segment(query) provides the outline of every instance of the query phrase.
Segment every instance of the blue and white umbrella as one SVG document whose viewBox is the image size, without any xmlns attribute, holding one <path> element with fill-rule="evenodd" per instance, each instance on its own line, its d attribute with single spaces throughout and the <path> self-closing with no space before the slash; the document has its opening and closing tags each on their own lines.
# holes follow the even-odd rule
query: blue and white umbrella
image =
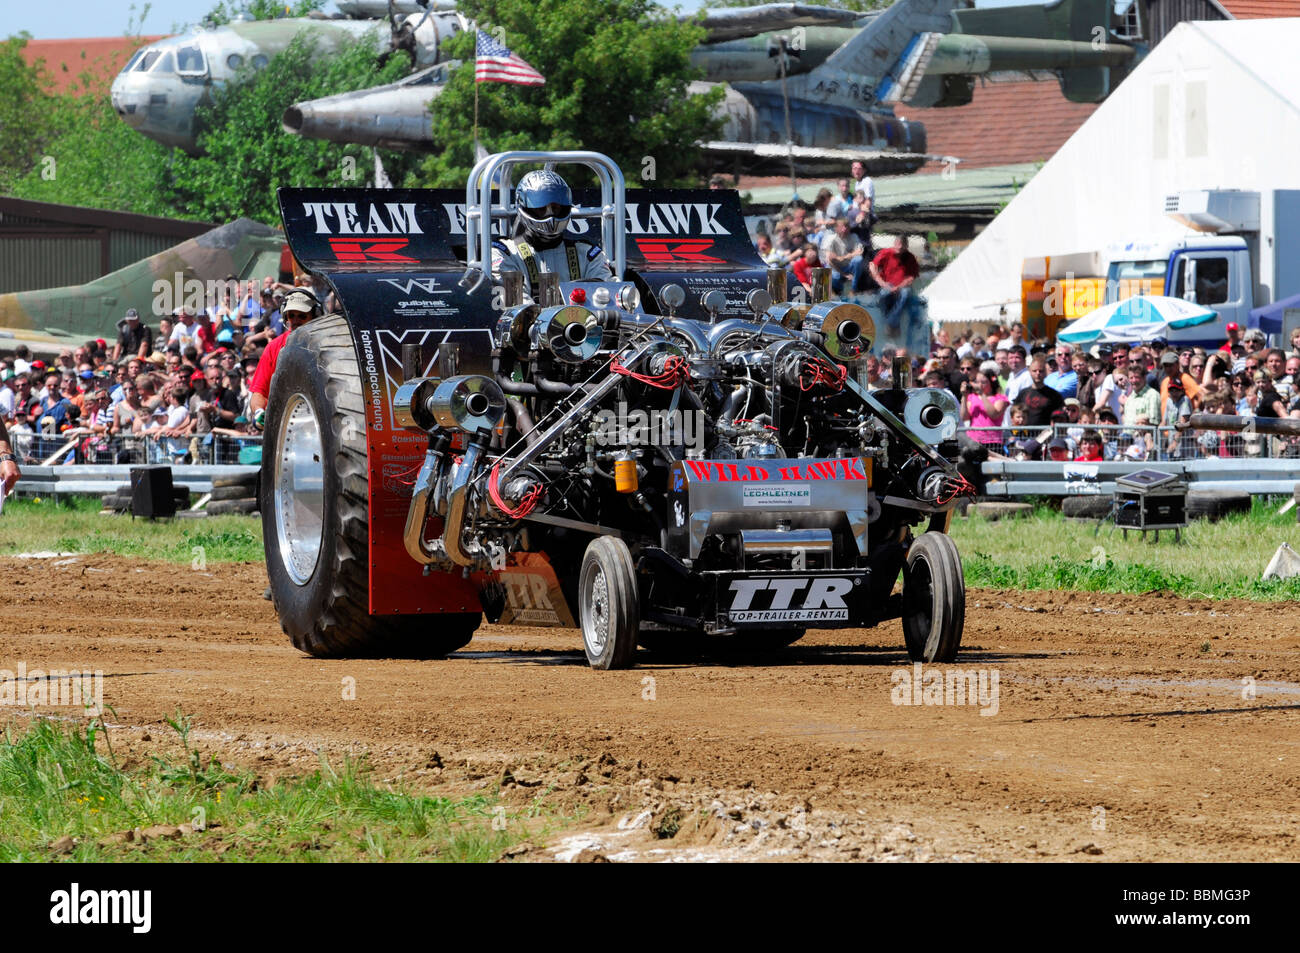
<svg viewBox="0 0 1300 953">
<path fill-rule="evenodd" d="M 1217 318 L 1217 312 L 1177 297 L 1138 295 L 1121 301 L 1105 305 L 1071 322 L 1066 329 L 1057 333 L 1057 340 L 1073 344 L 1141 342 L 1158 337 L 1168 337 L 1170 331 L 1212 322 Z"/>
</svg>

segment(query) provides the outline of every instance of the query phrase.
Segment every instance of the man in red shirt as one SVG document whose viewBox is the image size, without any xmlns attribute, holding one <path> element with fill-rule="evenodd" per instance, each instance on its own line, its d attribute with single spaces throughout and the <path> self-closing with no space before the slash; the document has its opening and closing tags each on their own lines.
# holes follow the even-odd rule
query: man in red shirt
<svg viewBox="0 0 1300 953">
<path fill-rule="evenodd" d="M 1231 322 L 1226 325 L 1227 342 L 1218 349 L 1231 354 L 1234 348 L 1241 343 L 1241 330 L 1239 325 L 1235 322 Z"/>
<path fill-rule="evenodd" d="M 284 347 L 292 331 L 304 325 L 320 313 L 319 303 L 313 295 L 304 289 L 297 289 L 287 295 L 281 308 L 282 316 L 286 326 L 284 332 L 267 345 L 257 366 L 250 384 L 251 395 L 250 404 L 254 424 L 259 430 L 263 427 L 271 382 L 280 350 Z"/>
<path fill-rule="evenodd" d="M 891 329 L 895 330 L 899 327 L 901 315 L 910 302 L 911 294 L 910 288 L 919 275 L 919 263 L 908 249 L 908 234 L 897 235 L 893 247 L 881 250 L 871 262 L 869 268 L 872 278 L 881 286 L 880 304 L 884 319 Z"/>
</svg>

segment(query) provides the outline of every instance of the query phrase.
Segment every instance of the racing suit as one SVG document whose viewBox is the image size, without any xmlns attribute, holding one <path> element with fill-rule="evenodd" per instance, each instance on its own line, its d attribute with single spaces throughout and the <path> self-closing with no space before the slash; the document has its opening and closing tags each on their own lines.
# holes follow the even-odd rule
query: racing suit
<svg viewBox="0 0 1300 953">
<path fill-rule="evenodd" d="M 551 247 L 538 247 L 524 238 L 492 241 L 492 272 L 495 278 L 506 271 L 521 272 L 525 275 L 525 290 L 529 297 L 533 297 L 538 275 L 542 273 L 558 273 L 561 281 L 574 281 L 580 279 L 613 280 L 613 274 L 601 246 L 566 237 Z"/>
</svg>

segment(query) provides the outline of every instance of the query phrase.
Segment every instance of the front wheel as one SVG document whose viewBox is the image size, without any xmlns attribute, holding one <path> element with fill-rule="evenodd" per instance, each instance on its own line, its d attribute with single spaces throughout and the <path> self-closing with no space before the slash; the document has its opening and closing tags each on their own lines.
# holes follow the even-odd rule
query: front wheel
<svg viewBox="0 0 1300 953">
<path fill-rule="evenodd" d="M 964 629 L 965 599 L 964 579 L 958 552 L 950 537 L 943 533 L 927 532 L 915 538 L 908 552 L 904 572 L 902 625 L 909 657 L 916 662 L 951 662 L 956 658 Z"/>
<path fill-rule="evenodd" d="M 368 607 L 370 582 L 366 429 L 360 374 L 350 329 L 343 315 L 321 316 L 293 333 L 278 358 L 271 385 L 259 495 L 270 590 L 282 627 L 297 648 L 317 657 L 439 658 L 468 644 L 482 616 L 476 612 L 420 616 L 370 614 Z"/>
<path fill-rule="evenodd" d="M 603 670 L 629 668 L 634 665 L 639 629 L 639 598 L 633 562 L 627 545 L 620 539 L 609 535 L 595 538 L 588 546 L 580 570 L 578 598 L 580 620 L 586 657 L 592 668 Z"/>
</svg>

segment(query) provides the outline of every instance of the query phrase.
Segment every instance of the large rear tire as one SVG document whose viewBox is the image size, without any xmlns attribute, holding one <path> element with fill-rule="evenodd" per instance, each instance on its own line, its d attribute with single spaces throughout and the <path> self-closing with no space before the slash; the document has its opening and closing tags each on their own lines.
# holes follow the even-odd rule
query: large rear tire
<svg viewBox="0 0 1300 953">
<path fill-rule="evenodd" d="M 295 331 L 279 354 L 269 396 L 259 498 L 269 581 L 282 627 L 296 647 L 315 656 L 439 658 L 468 644 L 482 617 L 478 612 L 420 616 L 376 616 L 369 614 L 368 487 L 366 428 L 359 370 L 351 332 L 344 316 L 330 314 Z"/>
<path fill-rule="evenodd" d="M 578 605 L 585 653 L 591 667 L 597 669 L 624 669 L 634 665 L 640 625 L 638 591 L 633 562 L 627 545 L 617 537 L 601 535 L 588 544 L 579 576 Z"/>
<path fill-rule="evenodd" d="M 965 599 L 964 579 L 958 552 L 950 537 L 943 533 L 927 532 L 915 538 L 908 552 L 904 574 L 902 625 L 909 657 L 915 662 L 951 662 L 956 658 L 964 629 Z"/>
</svg>

